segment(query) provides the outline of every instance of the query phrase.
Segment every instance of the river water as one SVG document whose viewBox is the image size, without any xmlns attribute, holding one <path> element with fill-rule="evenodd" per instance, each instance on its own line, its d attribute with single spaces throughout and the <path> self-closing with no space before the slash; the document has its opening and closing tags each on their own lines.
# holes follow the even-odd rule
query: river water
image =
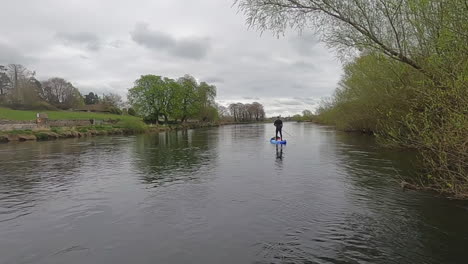
<svg viewBox="0 0 468 264">
<path fill-rule="evenodd" d="M 274 128 L 271 124 L 242 125 L 126 137 L 102 137 L 41 142 L 11 143 L 0 145 L 0 263 L 164 263 L 201 263 L 206 264 L 239 263 L 468 263 L 468 202 L 445 199 L 430 193 L 401 190 L 397 179 L 410 173 L 411 159 L 406 153 L 386 151 L 378 148 L 370 137 L 346 134 L 312 124 L 286 123 L 288 145 L 281 147 L 268 143 Z"/>
</svg>

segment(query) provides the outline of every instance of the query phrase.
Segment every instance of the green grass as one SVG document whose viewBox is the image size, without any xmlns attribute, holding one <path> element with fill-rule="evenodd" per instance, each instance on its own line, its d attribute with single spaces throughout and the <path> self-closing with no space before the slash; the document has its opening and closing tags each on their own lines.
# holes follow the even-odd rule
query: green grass
<svg viewBox="0 0 468 264">
<path fill-rule="evenodd" d="M 26 135 L 32 135 L 33 133 L 33 131 L 31 130 L 13 130 L 9 131 L 0 131 L 0 135 L 4 134 L 15 135 L 21 135 L 19 134 Z"/>
<path fill-rule="evenodd" d="M 120 115 L 99 113 L 83 112 L 59 111 L 34 111 L 16 110 L 0 107 L 0 119 L 13 120 L 35 120 L 37 112 L 47 113 L 50 120 L 65 120 L 88 119 L 105 120 L 109 119 L 120 120 L 141 120 L 141 118 L 128 115 Z"/>
</svg>

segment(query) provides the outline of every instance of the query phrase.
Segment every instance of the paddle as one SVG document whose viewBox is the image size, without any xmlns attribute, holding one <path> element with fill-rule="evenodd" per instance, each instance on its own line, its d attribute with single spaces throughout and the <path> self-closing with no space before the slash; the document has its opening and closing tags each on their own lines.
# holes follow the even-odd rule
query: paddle
<svg viewBox="0 0 468 264">
<path fill-rule="evenodd" d="M 289 135 L 289 136 L 293 137 L 295 137 L 283 129 L 282 131 Z"/>
</svg>

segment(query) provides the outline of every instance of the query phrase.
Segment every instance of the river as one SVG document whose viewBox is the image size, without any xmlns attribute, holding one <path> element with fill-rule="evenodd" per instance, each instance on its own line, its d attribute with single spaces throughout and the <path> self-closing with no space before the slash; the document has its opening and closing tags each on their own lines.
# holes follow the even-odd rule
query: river
<svg viewBox="0 0 468 264">
<path fill-rule="evenodd" d="M 411 156 L 404 153 L 379 149 L 370 137 L 337 132 L 329 128 L 307 123 L 285 123 L 288 144 L 282 147 L 268 143 L 274 128 L 271 124 L 233 125 L 214 128 L 124 137 L 101 137 L 40 142 L 9 143 L 0 145 L 0 263 L 71 263 L 201 263 L 205 264 L 234 263 L 268 264 L 277 263 L 466 263 L 468 256 L 468 203 L 444 198 L 428 192 L 401 190 L 398 178 L 411 173 Z"/>
</svg>

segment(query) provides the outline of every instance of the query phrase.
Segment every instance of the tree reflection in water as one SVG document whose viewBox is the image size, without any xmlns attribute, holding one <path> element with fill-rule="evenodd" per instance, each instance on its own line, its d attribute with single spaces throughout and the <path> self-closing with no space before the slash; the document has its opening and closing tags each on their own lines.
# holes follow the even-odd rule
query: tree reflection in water
<svg viewBox="0 0 468 264">
<path fill-rule="evenodd" d="M 215 156 L 214 140 L 210 140 L 210 135 L 206 130 L 185 130 L 173 132 L 167 132 L 156 134 L 142 136 L 137 138 L 135 150 L 137 159 L 135 163 L 138 169 L 142 174 L 141 178 L 146 183 L 156 186 L 169 183 L 175 183 L 181 181 L 188 181 L 199 180 L 202 175 L 215 166 Z"/>
</svg>

